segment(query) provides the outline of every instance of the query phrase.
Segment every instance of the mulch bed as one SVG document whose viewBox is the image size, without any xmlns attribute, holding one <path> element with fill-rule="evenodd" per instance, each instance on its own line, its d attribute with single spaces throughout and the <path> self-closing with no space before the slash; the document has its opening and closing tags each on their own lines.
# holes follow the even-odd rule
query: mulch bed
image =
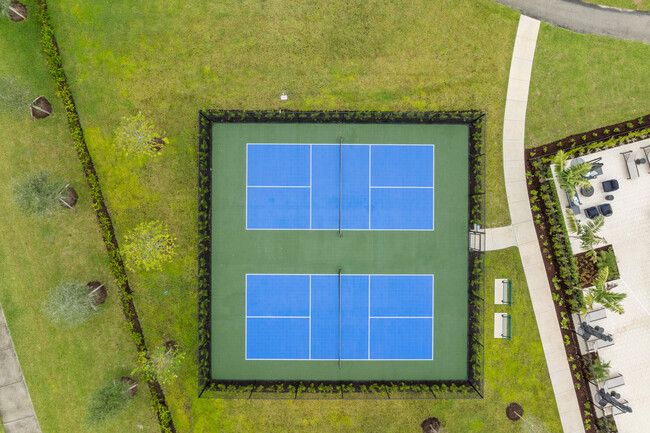
<svg viewBox="0 0 650 433">
<path fill-rule="evenodd" d="M 523 415 L 524 412 L 522 407 L 520 404 L 513 402 L 508 405 L 506 409 L 506 414 L 509 420 L 516 421 L 520 420 Z"/>
<path fill-rule="evenodd" d="M 33 118 L 38 119 L 42 119 L 47 117 L 52 114 L 52 107 L 50 103 L 44 96 L 40 96 L 32 102 L 30 109 L 31 109 L 31 114 Z"/>
<path fill-rule="evenodd" d="M 640 117 L 643 123 L 639 124 L 638 119 L 634 121 L 623 122 L 602 127 L 583 133 L 570 136 L 557 141 L 526 150 L 526 158 L 532 157 L 531 154 L 537 157 L 554 154 L 559 150 L 566 150 L 573 147 L 577 147 L 595 141 L 606 140 L 614 136 L 625 134 L 642 126 L 647 126 L 650 122 L 650 115 Z"/>
<path fill-rule="evenodd" d="M 66 202 L 69 206 L 70 207 L 74 207 L 76 204 L 78 200 L 78 195 L 74 189 L 74 188 L 68 186 L 61 194 L 60 196 L 62 200 Z M 69 207 L 64 205 L 66 204 L 61 203 L 62 206 L 67 207 Z"/>
<path fill-rule="evenodd" d="M 129 395 L 132 397 L 136 395 L 137 391 L 137 384 L 135 380 L 129 377 L 121 377 L 120 381 L 127 384 L 131 387 L 132 387 L 129 391 Z"/>
<path fill-rule="evenodd" d="M 96 307 L 102 304 L 106 301 L 108 293 L 106 285 L 101 283 L 100 281 L 92 281 L 87 284 L 89 294 L 95 290 L 93 294 L 93 305 Z M 96 290 L 99 286 L 99 290 Z"/>
<path fill-rule="evenodd" d="M 421 424 L 422 432 L 425 433 L 438 433 L 439 430 L 441 426 L 440 420 L 439 419 L 435 417 L 431 417 L 424 420 Z"/>
<path fill-rule="evenodd" d="M 19 22 L 25 20 L 27 17 L 27 10 L 26 6 L 18 1 L 13 1 L 11 5 L 11 9 L 9 9 L 9 18 L 14 22 Z"/>
<path fill-rule="evenodd" d="M 591 258 L 587 257 L 586 252 L 582 252 L 574 255 L 575 256 L 579 272 L 579 284 L 584 288 L 591 286 L 598 272 L 597 266 Z M 608 245 L 594 249 L 598 255 L 602 251 L 606 251 L 613 247 L 611 245 Z M 610 272 L 607 281 L 612 281 L 613 272 Z"/>
<path fill-rule="evenodd" d="M 576 333 L 572 331 L 574 328 L 572 313 L 568 308 L 570 297 L 564 293 L 564 286 L 559 293 L 551 289 L 552 293 L 557 293 L 563 300 L 562 306 L 555 300 L 556 319 L 560 325 L 562 320 L 562 312 L 568 319 L 568 329 L 564 329 L 560 326 L 563 344 L 568 337 L 570 344 L 568 345 L 564 344 L 566 354 L 568 359 L 579 360 L 581 356 L 579 349 L 578 337 Z M 587 402 L 592 409 L 594 406 L 589 390 L 589 383 L 583 374 L 578 378 L 571 374 L 582 418 L 584 423 L 586 419 L 585 413 L 590 414 L 590 412 L 584 409 Z M 532 212 L 534 222 L 537 218 L 537 214 L 541 219 L 541 224 L 534 224 L 536 230 L 540 251 L 544 251 L 545 247 L 541 243 L 540 236 L 544 239 L 551 239 L 550 230 L 542 203 L 539 210 Z M 543 261 L 549 285 L 553 289 L 553 278 L 559 275 L 559 269 L 556 269 L 556 265 L 553 254 L 549 260 L 548 254 L 542 253 Z M 529 194 L 531 190 L 539 190 L 541 185 L 540 181 L 537 177 L 533 176 L 531 183 L 527 185 Z M 595 424 L 595 419 L 591 419 L 591 428 L 585 433 L 598 433 Z M 532 160 L 528 159 L 527 170 L 532 164 Z"/>
</svg>

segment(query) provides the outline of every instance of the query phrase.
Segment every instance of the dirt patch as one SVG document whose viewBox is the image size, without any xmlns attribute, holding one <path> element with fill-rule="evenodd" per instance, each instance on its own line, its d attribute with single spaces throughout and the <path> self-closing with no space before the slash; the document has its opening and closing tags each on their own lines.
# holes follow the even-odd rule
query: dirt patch
<svg viewBox="0 0 650 433">
<path fill-rule="evenodd" d="M 156 151 L 160 151 L 165 144 L 165 140 L 163 138 L 159 137 L 150 141 L 149 144 L 151 145 L 151 149 L 152 149 Z"/>
<path fill-rule="evenodd" d="M 506 409 L 506 414 L 509 420 L 515 421 L 520 420 L 523 415 L 524 412 L 522 407 L 520 404 L 513 402 L 508 405 Z"/>
<path fill-rule="evenodd" d="M 106 301 L 107 297 L 107 289 L 106 285 L 98 281 L 92 281 L 87 284 L 89 291 L 88 289 L 89 296 L 92 292 L 93 301 L 93 305 L 96 307 L 102 304 Z"/>
<path fill-rule="evenodd" d="M 18 1 L 13 1 L 10 8 L 8 13 L 10 19 L 14 22 L 19 22 L 25 20 L 27 17 L 27 10 L 26 6 Z"/>
<path fill-rule="evenodd" d="M 173 350 L 178 351 L 179 347 L 179 344 L 174 340 L 168 340 L 164 343 L 165 351 L 168 353 Z"/>
<path fill-rule="evenodd" d="M 60 197 L 66 204 L 62 203 L 60 204 L 66 208 L 70 207 L 74 207 L 76 204 L 78 199 L 78 195 L 74 189 L 75 188 L 73 188 L 69 186 L 61 193 Z M 68 206 L 66 206 L 67 203 Z"/>
<path fill-rule="evenodd" d="M 135 380 L 129 377 L 121 377 L 120 381 L 129 385 L 129 387 L 130 387 L 128 392 L 130 397 L 132 397 L 136 395 L 137 391 L 137 384 Z"/>
<path fill-rule="evenodd" d="M 40 96 L 32 102 L 31 107 L 31 114 L 33 118 L 38 119 L 42 119 L 47 117 L 52 114 L 52 107 L 50 103 L 44 96 Z"/>
<path fill-rule="evenodd" d="M 421 424 L 422 432 L 425 433 L 438 433 L 441 426 L 440 420 L 439 419 L 435 417 L 431 417 L 424 420 Z"/>
</svg>

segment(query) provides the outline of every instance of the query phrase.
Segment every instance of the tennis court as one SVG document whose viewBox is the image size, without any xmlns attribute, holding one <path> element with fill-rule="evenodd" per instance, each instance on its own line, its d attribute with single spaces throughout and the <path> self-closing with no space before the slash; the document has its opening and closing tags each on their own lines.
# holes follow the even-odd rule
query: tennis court
<svg viewBox="0 0 650 433">
<path fill-rule="evenodd" d="M 246 359 L 305 360 L 433 360 L 433 275 L 288 275 L 246 275 Z"/>
<path fill-rule="evenodd" d="M 467 377 L 468 329 L 468 126 L 445 124 L 404 124 L 225 122 L 212 124 L 211 299 L 211 374 L 215 379 L 242 381 L 304 380 L 346 381 L 369 380 L 462 380 Z"/>
<path fill-rule="evenodd" d="M 342 138 L 338 144 L 289 144 L 247 143 L 247 229 L 324 230 L 434 230 L 434 145 L 384 145 L 342 144 Z"/>
</svg>

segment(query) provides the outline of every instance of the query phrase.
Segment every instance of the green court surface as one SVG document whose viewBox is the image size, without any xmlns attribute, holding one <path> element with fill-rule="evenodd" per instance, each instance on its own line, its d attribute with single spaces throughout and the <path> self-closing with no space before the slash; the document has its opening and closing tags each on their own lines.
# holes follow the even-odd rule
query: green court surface
<svg viewBox="0 0 650 433">
<path fill-rule="evenodd" d="M 214 380 L 310 380 L 314 381 L 461 380 L 467 380 L 468 324 L 468 126 L 440 124 L 268 123 L 213 123 L 212 129 L 212 293 L 211 375 Z M 246 143 L 335 143 L 342 136 L 346 144 L 422 144 L 435 146 L 434 191 L 435 231 L 343 231 L 341 238 L 336 230 L 246 230 Z M 340 369 L 337 361 L 293 360 L 245 360 L 245 274 L 336 274 L 339 268 L 346 274 L 431 274 L 435 276 L 434 303 L 433 360 L 403 361 L 343 361 Z"/>
</svg>

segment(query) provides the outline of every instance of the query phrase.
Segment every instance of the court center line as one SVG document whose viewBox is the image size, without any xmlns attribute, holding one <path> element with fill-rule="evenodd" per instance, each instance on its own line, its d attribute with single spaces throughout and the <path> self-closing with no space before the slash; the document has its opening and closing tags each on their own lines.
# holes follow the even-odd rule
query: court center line
<svg viewBox="0 0 650 433">
<path fill-rule="evenodd" d="M 368 230 L 371 230 L 371 225 L 372 203 L 371 199 L 372 183 L 372 169 L 371 171 L 372 162 L 371 155 L 372 145 L 368 145 L 369 153 L 369 175 L 368 173 L 369 181 L 369 197 L 368 195 L 369 201 L 369 205 L 368 226 Z"/>
<path fill-rule="evenodd" d="M 371 319 L 370 312 L 370 300 L 371 282 L 371 277 L 372 276 L 368 275 L 368 332 L 368 343 L 367 354 L 368 360 L 370 360 L 370 325 L 371 327 L 370 320 Z"/>
</svg>

